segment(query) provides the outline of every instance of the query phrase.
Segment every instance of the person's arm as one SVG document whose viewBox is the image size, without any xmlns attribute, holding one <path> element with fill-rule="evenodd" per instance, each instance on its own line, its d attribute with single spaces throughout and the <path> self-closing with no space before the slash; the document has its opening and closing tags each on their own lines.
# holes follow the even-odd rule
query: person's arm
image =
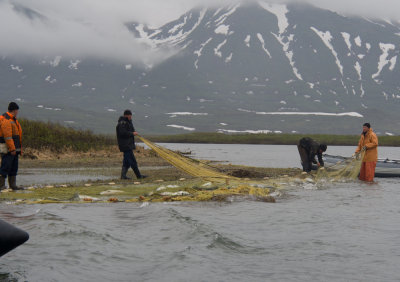
<svg viewBox="0 0 400 282">
<path fill-rule="evenodd" d="M 315 158 L 315 154 L 312 149 L 312 147 L 309 154 L 309 159 L 312 163 L 317 164 L 317 162 Z"/>
<path fill-rule="evenodd" d="M 378 145 L 378 140 L 376 135 L 375 134 L 371 134 L 371 138 L 367 141 L 369 142 L 365 144 L 366 149 L 372 149 L 377 147 Z"/>
<path fill-rule="evenodd" d="M 318 161 L 320 165 L 320 166 L 324 166 L 324 162 L 322 157 L 322 153 L 318 153 L 317 155 L 318 157 Z"/>
<path fill-rule="evenodd" d="M 355 154 L 357 154 L 361 151 L 362 147 L 363 139 L 364 136 L 362 134 L 358 143 L 358 145 L 356 149 Z"/>
<path fill-rule="evenodd" d="M 8 151 L 13 155 L 15 155 L 16 151 L 15 145 L 12 136 L 12 128 L 11 123 L 7 120 L 3 120 L 3 121 L 1 124 L 1 129 L 3 133 L 3 136 L 5 140 L 6 145 L 7 143 Z"/>
</svg>

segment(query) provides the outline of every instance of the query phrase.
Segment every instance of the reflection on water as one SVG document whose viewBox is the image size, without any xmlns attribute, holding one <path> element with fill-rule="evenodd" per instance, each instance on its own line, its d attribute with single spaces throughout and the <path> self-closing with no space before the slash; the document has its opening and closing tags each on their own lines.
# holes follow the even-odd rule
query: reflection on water
<svg viewBox="0 0 400 282">
<path fill-rule="evenodd" d="M 28 242 L 0 260 L 0 273 L 21 281 L 250 281 L 397 281 L 400 277 L 398 267 L 400 248 L 398 217 L 400 196 L 397 179 L 381 179 L 377 184 L 349 183 L 330 184 L 315 190 L 306 190 L 301 187 L 293 187 L 285 193 L 290 195 L 279 199 L 276 204 L 245 201 L 226 203 L 165 203 L 144 205 L 138 204 L 84 204 L 25 206 L 12 206 L 0 205 L 0 210 L 6 210 L 16 216 L 8 216 L 7 221 L 29 232 L 31 237 Z M 33 215 L 26 217 L 19 214 Z"/>
<path fill-rule="evenodd" d="M 399 179 L 378 179 L 373 185 L 356 181 L 347 183 L 299 184 L 288 187 L 277 200 L 276 204 L 238 200 L 227 203 L 163 203 L 143 205 L 139 203 L 99 204 L 8 205 L 0 202 L 0 217 L 30 233 L 30 241 L 0 259 L 0 280 L 31 281 L 399 281 L 400 227 L 398 220 L 400 212 L 400 200 Z M 297 156 L 295 150 L 286 149 L 279 154 L 283 161 Z M 225 155 L 235 155 L 237 150 Z"/>
</svg>

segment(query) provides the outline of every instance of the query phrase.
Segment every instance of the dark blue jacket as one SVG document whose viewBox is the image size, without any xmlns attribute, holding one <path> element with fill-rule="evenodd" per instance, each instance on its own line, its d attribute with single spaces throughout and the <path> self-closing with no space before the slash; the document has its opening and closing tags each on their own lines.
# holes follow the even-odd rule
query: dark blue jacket
<svg viewBox="0 0 400 282">
<path fill-rule="evenodd" d="M 134 136 L 133 132 L 135 131 L 132 121 L 127 118 L 128 117 L 121 116 L 118 121 L 116 128 L 117 139 L 119 148 L 121 152 L 132 150 L 136 149 L 135 144 Z"/>
</svg>

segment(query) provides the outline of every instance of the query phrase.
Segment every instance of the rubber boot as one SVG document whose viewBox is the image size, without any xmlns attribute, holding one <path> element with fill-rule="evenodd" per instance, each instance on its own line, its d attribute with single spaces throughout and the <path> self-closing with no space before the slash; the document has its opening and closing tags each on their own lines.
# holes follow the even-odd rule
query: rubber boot
<svg viewBox="0 0 400 282">
<path fill-rule="evenodd" d="M 22 190 L 25 188 L 19 187 L 16 185 L 16 176 L 9 176 L 8 178 L 9 188 L 13 190 Z"/>
<path fill-rule="evenodd" d="M 128 175 L 126 175 L 128 171 L 129 168 L 123 166 L 121 172 L 121 179 L 123 179 L 127 180 L 132 179 L 126 176 Z"/>
<path fill-rule="evenodd" d="M 2 175 L 0 175 L 0 190 L 6 189 L 5 184 L 5 177 Z"/>
<path fill-rule="evenodd" d="M 133 170 L 135 175 L 136 175 L 137 179 L 142 179 L 147 177 L 146 175 L 142 175 L 139 170 L 137 166 L 133 166 L 132 169 Z"/>
</svg>

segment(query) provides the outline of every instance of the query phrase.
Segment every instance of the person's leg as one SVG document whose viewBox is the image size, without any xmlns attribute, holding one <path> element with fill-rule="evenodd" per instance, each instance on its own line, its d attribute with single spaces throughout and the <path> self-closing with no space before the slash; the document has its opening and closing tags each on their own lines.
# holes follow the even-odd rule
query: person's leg
<svg viewBox="0 0 400 282">
<path fill-rule="evenodd" d="M 121 172 L 121 179 L 132 179 L 126 176 L 128 175 L 126 175 L 130 167 L 129 155 L 129 151 L 125 151 L 124 153 L 123 151 L 123 162 Z"/>
<path fill-rule="evenodd" d="M 0 174 L 6 177 L 8 176 L 11 170 L 13 162 L 14 156 L 12 156 L 9 152 L 8 154 L 4 154 L 2 157 L 2 160 L 0 168 Z"/>
<path fill-rule="evenodd" d="M 363 161 L 360 169 L 359 180 L 365 181 L 366 179 L 366 163 L 364 162 Z"/>
<path fill-rule="evenodd" d="M 19 156 L 17 155 L 15 155 L 12 161 L 10 172 L 9 171 L 8 177 L 9 187 L 14 190 L 18 190 L 23 189 L 22 187 L 18 187 L 16 183 L 16 177 L 18 172 Z"/>
<path fill-rule="evenodd" d="M 298 149 L 301 160 L 302 168 L 303 166 L 303 171 L 304 171 L 308 172 L 312 170 L 311 169 L 310 163 L 308 159 L 308 155 L 305 149 L 299 145 L 298 144 Z"/>
<path fill-rule="evenodd" d="M 11 157 L 13 157 L 11 161 L 10 169 L 8 175 L 9 176 L 17 176 L 19 165 L 19 156 L 17 155 L 13 156 Z"/>
<path fill-rule="evenodd" d="M 124 153 L 124 157 L 126 154 L 127 163 L 129 163 L 129 167 L 131 167 L 135 174 L 137 178 L 142 178 L 142 176 L 139 170 L 136 159 L 132 150 L 130 150 L 125 152 Z"/>
<path fill-rule="evenodd" d="M 137 178 L 142 178 L 142 176 L 139 170 L 136 159 L 134 155 L 133 151 L 131 151 L 131 163 L 132 161 L 131 167 L 133 170 Z"/>
<path fill-rule="evenodd" d="M 2 154 L 4 155 L 1 155 L 2 160 L 0 168 L 0 190 L 4 189 L 6 188 L 5 184 L 5 180 L 8 174 L 8 165 L 9 167 L 8 161 L 9 163 L 8 159 L 7 154 Z"/>
<path fill-rule="evenodd" d="M 373 182 L 375 173 L 376 163 L 377 162 L 366 162 L 366 167 L 365 172 L 366 170 L 365 177 L 365 181 Z"/>
</svg>

